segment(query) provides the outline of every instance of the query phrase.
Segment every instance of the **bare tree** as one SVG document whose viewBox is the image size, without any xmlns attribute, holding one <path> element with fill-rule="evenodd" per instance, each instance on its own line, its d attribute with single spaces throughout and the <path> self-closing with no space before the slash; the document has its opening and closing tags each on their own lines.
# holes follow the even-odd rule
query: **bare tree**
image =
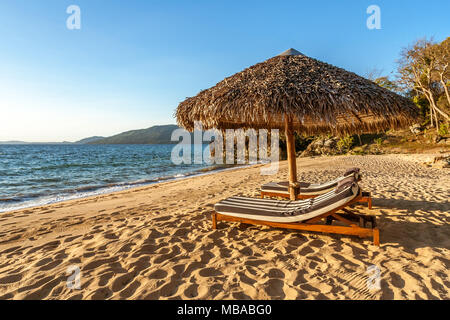
<svg viewBox="0 0 450 320">
<path fill-rule="evenodd" d="M 370 69 L 365 72 L 364 77 L 369 80 L 374 81 L 378 78 L 382 76 L 383 70 L 384 69 L 379 69 L 375 67 L 371 69 Z"/>
<path fill-rule="evenodd" d="M 435 124 L 438 128 L 438 114 L 448 121 L 450 118 L 445 112 L 438 108 L 436 102 L 439 95 L 443 90 L 448 94 L 448 64 L 449 59 L 448 50 L 443 49 L 440 44 L 433 43 L 432 40 L 420 39 L 411 46 L 402 50 L 400 59 L 398 62 L 398 68 L 399 78 L 398 83 L 405 89 L 413 90 L 418 94 L 423 94 L 429 102 L 430 108 L 430 120 L 432 128 Z"/>
<path fill-rule="evenodd" d="M 450 82 L 450 37 L 449 37 L 441 43 L 433 45 L 430 49 L 430 54 L 435 61 L 435 67 L 432 73 L 435 77 L 436 81 L 439 81 L 442 86 L 446 96 L 449 107 L 450 105 L 450 96 L 449 92 Z"/>
<path fill-rule="evenodd" d="M 375 68 L 372 69 L 366 72 L 365 77 L 365 78 L 374 82 L 380 86 L 387 89 L 395 92 L 399 92 L 401 90 L 400 89 L 395 82 L 391 80 L 389 76 L 383 76 L 383 70 Z"/>
</svg>

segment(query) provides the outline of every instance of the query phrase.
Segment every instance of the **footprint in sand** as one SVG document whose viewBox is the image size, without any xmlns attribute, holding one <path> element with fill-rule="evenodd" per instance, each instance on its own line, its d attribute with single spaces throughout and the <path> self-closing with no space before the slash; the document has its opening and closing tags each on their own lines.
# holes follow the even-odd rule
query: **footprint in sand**
<svg viewBox="0 0 450 320">
<path fill-rule="evenodd" d="M 159 269 L 153 272 L 148 276 L 150 280 L 151 279 L 162 279 L 166 278 L 168 274 L 167 271 Z"/>
<path fill-rule="evenodd" d="M 108 288 L 106 287 L 102 287 L 104 288 L 100 288 L 94 291 L 92 295 L 91 294 L 90 299 L 97 300 L 104 300 L 112 296 L 113 292 Z"/>
<path fill-rule="evenodd" d="M 125 288 L 119 293 L 120 297 L 125 299 L 131 297 L 136 291 L 140 286 L 141 284 L 139 281 L 135 280 L 132 282 Z"/>
<path fill-rule="evenodd" d="M 266 293 L 270 298 L 275 299 L 284 299 L 285 295 L 285 294 L 283 290 L 284 283 L 282 280 L 278 279 L 270 279 L 264 283 L 264 289 Z"/>
<path fill-rule="evenodd" d="M 4 285 L 14 283 L 20 281 L 22 279 L 22 275 L 20 274 L 11 274 L 13 275 L 8 275 L 4 277 L 0 278 L 0 284 Z"/>
</svg>

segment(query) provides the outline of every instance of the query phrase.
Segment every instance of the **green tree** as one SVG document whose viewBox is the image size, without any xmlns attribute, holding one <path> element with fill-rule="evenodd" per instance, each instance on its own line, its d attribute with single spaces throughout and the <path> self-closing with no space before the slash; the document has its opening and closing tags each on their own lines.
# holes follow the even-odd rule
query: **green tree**
<svg viewBox="0 0 450 320">
<path fill-rule="evenodd" d="M 390 80 L 388 76 L 383 76 L 373 80 L 375 83 L 382 87 L 395 92 L 399 91 L 399 88 L 395 82 Z"/>
<path fill-rule="evenodd" d="M 439 44 L 434 43 L 432 40 L 420 39 L 410 46 L 402 50 L 400 59 L 398 62 L 398 81 L 399 87 L 406 91 L 415 91 L 417 95 L 423 95 L 427 100 L 429 104 L 429 113 L 430 125 L 438 130 L 439 126 L 438 116 L 449 122 L 450 116 L 438 106 L 437 102 L 441 95 L 448 92 L 449 81 L 448 74 L 449 57 L 448 50 L 448 39 Z"/>
<path fill-rule="evenodd" d="M 373 69 L 367 72 L 365 77 L 369 80 L 370 80 L 382 87 L 395 92 L 399 92 L 401 90 L 400 89 L 395 81 L 390 80 L 389 76 L 382 76 L 383 71 L 376 68 L 373 68 Z"/>
</svg>

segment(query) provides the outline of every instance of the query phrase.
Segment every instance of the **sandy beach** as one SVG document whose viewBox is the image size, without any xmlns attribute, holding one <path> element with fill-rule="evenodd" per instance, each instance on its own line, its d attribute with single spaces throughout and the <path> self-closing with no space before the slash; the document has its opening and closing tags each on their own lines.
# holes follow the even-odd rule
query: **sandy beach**
<svg viewBox="0 0 450 320">
<path fill-rule="evenodd" d="M 220 222 L 216 231 L 211 229 L 211 214 L 214 204 L 220 200 L 236 194 L 258 197 L 261 183 L 287 179 L 287 162 L 281 162 L 278 174 L 274 176 L 260 175 L 261 165 L 161 183 L 114 193 L 0 214 L 0 299 L 450 299 L 450 202 L 450 171 L 421 165 L 433 155 L 373 155 L 369 156 L 344 156 L 297 159 L 299 181 L 319 182 L 334 178 L 350 167 L 360 167 L 363 175 L 361 186 L 372 193 L 374 199 L 372 211 L 362 205 L 357 207 L 360 212 L 377 216 L 380 233 L 381 247 L 373 246 L 371 240 L 356 237 L 303 232 Z M 68 270 L 73 265 L 81 270 L 81 286 L 80 290 L 67 288 Z M 380 271 L 380 289 L 368 287 L 367 282 L 371 274 L 366 270 L 374 264 Z"/>
</svg>

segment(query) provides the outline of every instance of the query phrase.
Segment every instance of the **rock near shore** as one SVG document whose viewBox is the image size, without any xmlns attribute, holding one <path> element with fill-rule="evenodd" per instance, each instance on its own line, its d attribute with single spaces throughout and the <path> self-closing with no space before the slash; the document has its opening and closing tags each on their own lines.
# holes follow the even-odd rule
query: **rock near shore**
<svg viewBox="0 0 450 320">
<path fill-rule="evenodd" d="M 334 137 L 330 138 L 321 138 L 317 139 L 310 144 L 309 145 L 300 155 L 302 157 L 316 156 L 323 155 L 334 155 L 339 154 L 341 153 L 337 146 L 337 144 L 338 138 Z"/>
</svg>

